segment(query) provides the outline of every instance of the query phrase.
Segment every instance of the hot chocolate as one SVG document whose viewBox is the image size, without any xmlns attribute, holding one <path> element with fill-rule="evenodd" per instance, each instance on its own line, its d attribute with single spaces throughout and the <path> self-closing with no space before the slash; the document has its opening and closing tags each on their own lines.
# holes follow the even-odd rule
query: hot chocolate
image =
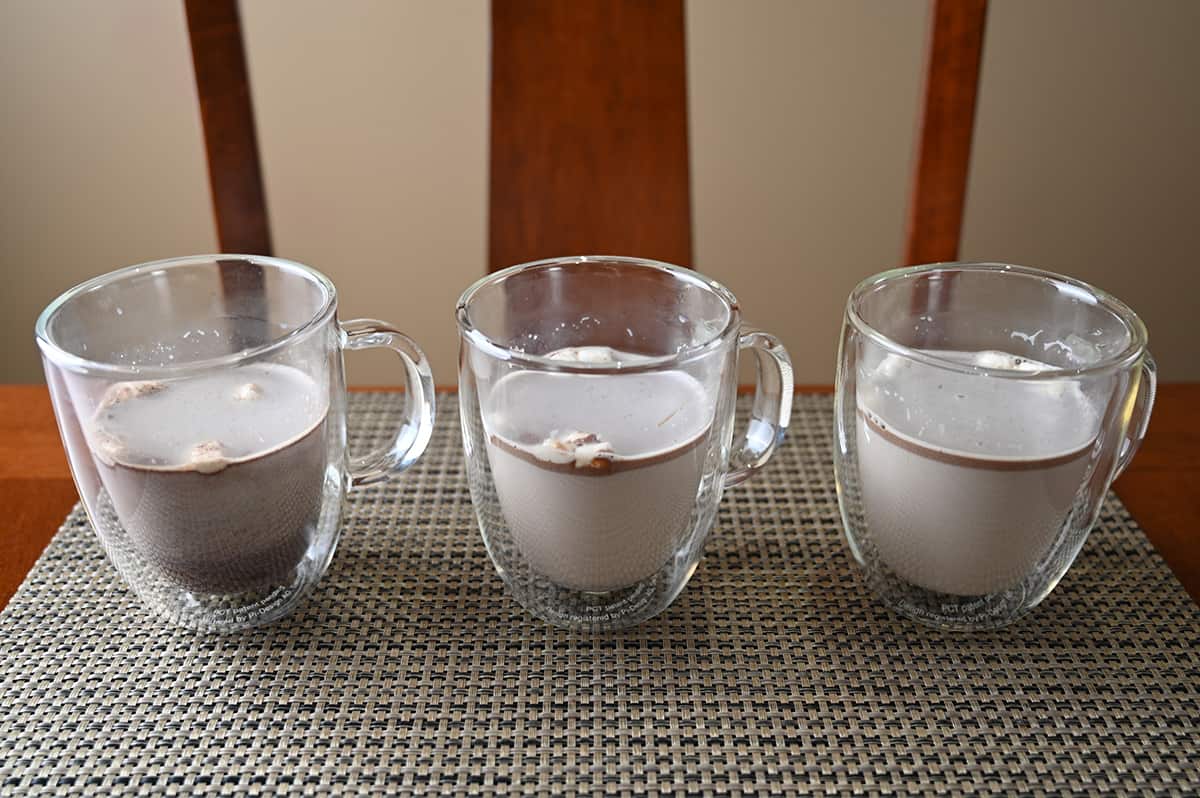
<svg viewBox="0 0 1200 798">
<path fill-rule="evenodd" d="M 188 590 L 205 593 L 230 593 L 258 589 L 288 580 L 310 544 L 321 506 L 326 464 L 325 419 L 328 408 L 327 393 L 299 369 L 277 364 L 255 364 L 184 379 L 113 384 L 99 403 L 88 429 L 88 442 L 113 509 L 140 555 L 171 581 Z"/>
<path fill-rule="evenodd" d="M 1059 536 L 1087 472 L 1100 421 L 1078 384 L 1061 380 L 1039 384 L 1018 377 L 982 379 L 972 374 L 928 366 L 918 361 L 889 354 L 872 368 L 859 372 L 857 445 L 866 522 L 879 556 L 900 578 L 929 590 L 948 594 L 973 596 L 989 594 L 1014 586 L 1048 553 Z M 1052 366 L 1001 352 L 935 352 L 929 354 L 968 365 L 1031 372 L 1056 370 Z"/>
<path fill-rule="evenodd" d="M 501 378 L 493 387 L 483 412 L 488 426 L 487 451 L 503 514 L 523 555 L 539 573 L 562 586 L 581 591 L 604 592 L 627 587 L 654 574 L 681 545 L 681 537 L 689 531 L 714 410 L 700 381 L 682 371 L 598 375 L 521 370 Z M 643 357 L 605 347 L 575 347 L 551 353 L 552 358 L 590 363 L 635 364 Z"/>
</svg>

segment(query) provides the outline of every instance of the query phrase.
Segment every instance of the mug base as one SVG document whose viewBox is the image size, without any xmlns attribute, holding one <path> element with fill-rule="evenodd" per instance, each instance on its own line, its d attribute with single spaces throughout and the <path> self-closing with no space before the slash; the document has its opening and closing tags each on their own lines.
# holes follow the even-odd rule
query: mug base
<svg viewBox="0 0 1200 798">
<path fill-rule="evenodd" d="M 950 631 L 967 632 L 992 630 L 1004 627 L 1020 619 L 1036 606 L 1037 601 L 1030 602 L 1025 586 L 1019 584 L 1007 590 L 985 595 L 973 596 L 944 594 L 894 579 L 876 581 L 887 583 L 871 585 L 872 589 L 883 604 L 903 617 L 933 628 Z"/>
<path fill-rule="evenodd" d="M 614 590 L 597 592 L 578 590 L 562 586 L 536 576 L 519 584 L 502 570 L 501 575 L 512 593 L 526 610 L 543 621 L 560 628 L 590 633 L 602 633 L 633 627 L 656 616 L 668 607 L 682 590 L 688 580 L 671 579 L 672 574 L 660 571 L 631 585 Z"/>
<path fill-rule="evenodd" d="M 128 531 L 121 524 L 106 491 L 100 489 L 97 499 L 97 514 L 89 513 L 89 519 L 110 561 L 125 582 L 154 615 L 171 624 L 195 631 L 209 633 L 233 633 L 269 624 L 291 614 L 312 590 L 326 570 L 336 547 L 338 534 L 323 534 L 318 531 L 336 527 L 340 518 L 340 501 L 329 502 L 323 507 L 315 529 L 305 536 L 310 542 L 295 565 L 275 574 L 268 582 L 259 581 L 244 588 L 211 592 L 181 583 L 171 569 L 148 557 L 130 538 Z"/>
</svg>

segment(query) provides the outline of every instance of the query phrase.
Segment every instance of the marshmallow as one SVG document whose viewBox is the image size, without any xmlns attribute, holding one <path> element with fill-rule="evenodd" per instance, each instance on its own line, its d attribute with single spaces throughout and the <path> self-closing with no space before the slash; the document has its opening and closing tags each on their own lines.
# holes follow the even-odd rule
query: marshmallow
<svg viewBox="0 0 1200 798">
<path fill-rule="evenodd" d="M 257 383 L 247 383 L 238 387 L 233 394 L 233 398 L 240 401 L 246 401 L 260 399 L 263 395 L 263 390 Z"/>
<path fill-rule="evenodd" d="M 596 434 L 572 430 L 564 432 L 555 431 L 541 443 L 531 448 L 531 452 L 540 459 L 555 463 L 573 463 L 576 468 L 608 469 L 614 453 L 613 447 L 609 442 L 601 440 Z"/>
<path fill-rule="evenodd" d="M 103 396 L 98 409 L 105 409 L 129 400 L 158 393 L 166 389 L 166 384 L 158 381 L 131 381 L 116 383 L 110 386 Z"/>
<path fill-rule="evenodd" d="M 128 451 L 125 442 L 118 436 L 106 430 L 97 427 L 92 429 L 91 439 L 91 446 L 97 458 L 107 466 L 113 467 L 127 455 Z"/>
<path fill-rule="evenodd" d="M 619 351 L 607 346 L 581 346 L 579 347 L 566 347 L 553 351 L 547 355 L 547 359 L 593 365 L 611 365 L 634 364 L 652 359 L 648 356 L 629 352 Z"/>
<path fill-rule="evenodd" d="M 210 440 L 198 444 L 192 448 L 189 454 L 188 463 L 196 471 L 203 474 L 209 474 L 219 472 L 229 464 L 224 455 L 224 449 L 220 441 Z"/>
</svg>

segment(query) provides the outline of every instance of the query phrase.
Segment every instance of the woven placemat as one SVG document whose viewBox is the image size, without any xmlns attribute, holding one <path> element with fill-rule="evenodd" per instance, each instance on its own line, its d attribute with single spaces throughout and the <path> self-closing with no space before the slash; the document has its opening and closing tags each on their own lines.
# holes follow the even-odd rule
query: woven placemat
<svg viewBox="0 0 1200 798">
<path fill-rule="evenodd" d="M 1041 607 L 1006 631 L 972 635 L 940 633 L 893 616 L 859 586 L 841 535 L 831 465 L 831 403 L 827 397 L 799 397 L 789 441 L 766 472 L 727 494 L 703 563 L 681 598 L 660 617 L 625 633 L 594 637 L 560 631 L 531 618 L 507 596 L 485 553 L 468 499 L 454 398 L 442 397 L 437 432 L 423 462 L 401 480 L 354 494 L 335 562 L 315 593 L 293 617 L 266 629 L 235 636 L 203 636 L 159 625 L 118 580 L 78 509 L 72 514 L 0 618 L 0 796 L 36 793 L 238 794 L 434 791 L 469 794 L 521 788 L 539 792 L 773 792 L 1197 793 L 1200 789 L 1200 613 L 1115 497 L 1068 575 Z M 373 393 L 351 399 L 357 446 L 393 426 L 398 397 Z"/>
</svg>

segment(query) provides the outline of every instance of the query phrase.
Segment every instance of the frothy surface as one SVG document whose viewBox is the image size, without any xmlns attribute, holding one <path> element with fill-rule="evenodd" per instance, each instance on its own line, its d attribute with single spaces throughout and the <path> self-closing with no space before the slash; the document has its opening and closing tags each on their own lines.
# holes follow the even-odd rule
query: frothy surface
<svg viewBox="0 0 1200 798">
<path fill-rule="evenodd" d="M 326 395 L 309 376 L 296 368 L 277 364 L 254 364 L 189 378 L 156 382 L 129 382 L 114 384 L 104 396 L 92 420 L 92 449 L 106 463 L 142 468 L 213 473 L 232 463 L 248 460 L 282 448 L 313 430 L 325 417 L 328 407 Z"/>
<path fill-rule="evenodd" d="M 961 457 L 1003 460 L 1027 460 L 1059 457 L 1087 448 L 1095 438 L 1100 421 L 1078 380 L 1025 380 L 1017 378 L 993 378 L 941 369 L 889 353 L 873 364 L 864 362 L 859 375 L 858 404 L 872 424 L 910 442 Z M 968 365 L 1022 372 L 1052 372 L 1060 370 L 1046 363 L 1000 351 L 975 351 L 927 350 L 930 355 Z"/>
<path fill-rule="evenodd" d="M 682 371 L 600 375 L 523 371 L 506 376 L 496 383 L 487 402 L 491 411 L 486 414 L 492 434 L 548 463 L 576 462 L 582 453 L 617 460 L 656 456 L 699 438 L 709 427 L 714 409 L 700 381 Z M 550 353 L 550 358 L 589 363 L 635 363 L 645 357 L 605 347 L 574 347 Z"/>
</svg>

